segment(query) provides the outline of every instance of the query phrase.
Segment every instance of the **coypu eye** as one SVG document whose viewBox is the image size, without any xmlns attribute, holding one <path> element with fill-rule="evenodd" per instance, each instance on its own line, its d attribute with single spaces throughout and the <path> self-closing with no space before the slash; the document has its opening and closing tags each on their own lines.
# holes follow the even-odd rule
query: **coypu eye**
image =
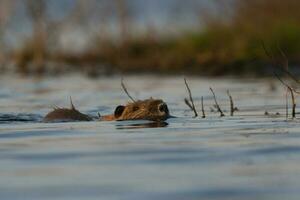
<svg viewBox="0 0 300 200">
<path fill-rule="evenodd" d="M 132 109 L 132 111 L 136 111 L 140 108 L 138 106 L 134 106 Z"/>
<path fill-rule="evenodd" d="M 118 107 L 117 105 L 117 109 L 116 107 L 114 114 L 116 118 L 117 116 L 117 118 L 121 116 L 125 109 L 125 106 L 119 105 Z"/>
<path fill-rule="evenodd" d="M 158 108 L 160 112 L 170 113 L 169 112 L 167 105 L 164 103 L 160 104 L 159 104 Z"/>
</svg>

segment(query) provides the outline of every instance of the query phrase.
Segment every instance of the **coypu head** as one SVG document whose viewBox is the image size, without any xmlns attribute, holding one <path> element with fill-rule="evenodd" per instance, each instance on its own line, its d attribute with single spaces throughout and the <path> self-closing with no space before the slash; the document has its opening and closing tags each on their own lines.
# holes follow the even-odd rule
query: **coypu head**
<svg viewBox="0 0 300 200">
<path fill-rule="evenodd" d="M 143 100 L 139 100 L 132 103 L 130 103 L 125 106 L 121 105 L 117 106 L 113 115 L 112 117 L 111 115 L 111 120 L 143 120 L 160 121 L 164 121 L 170 117 L 168 107 L 166 103 L 159 99 L 155 99 L 149 98 L 151 99 Z M 104 119 L 105 121 L 105 117 L 104 115 Z"/>
</svg>

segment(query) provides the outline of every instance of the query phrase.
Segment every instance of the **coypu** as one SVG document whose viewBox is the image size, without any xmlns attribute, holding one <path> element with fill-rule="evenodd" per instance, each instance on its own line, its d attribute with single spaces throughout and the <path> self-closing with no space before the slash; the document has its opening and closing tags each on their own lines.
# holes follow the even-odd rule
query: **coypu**
<svg viewBox="0 0 300 200">
<path fill-rule="evenodd" d="M 117 120 L 115 121 L 130 120 L 141 120 L 160 121 L 164 121 L 170 117 L 169 111 L 167 106 L 165 102 L 160 99 L 154 99 L 150 98 L 145 100 L 139 100 L 132 103 L 128 103 L 126 106 L 120 105 L 115 109 L 114 114 L 102 116 L 98 116 L 100 121 L 112 121 Z M 43 122 L 67 121 L 92 121 L 93 118 L 78 111 L 75 107 L 71 100 L 71 108 L 56 108 L 45 116 Z"/>
</svg>

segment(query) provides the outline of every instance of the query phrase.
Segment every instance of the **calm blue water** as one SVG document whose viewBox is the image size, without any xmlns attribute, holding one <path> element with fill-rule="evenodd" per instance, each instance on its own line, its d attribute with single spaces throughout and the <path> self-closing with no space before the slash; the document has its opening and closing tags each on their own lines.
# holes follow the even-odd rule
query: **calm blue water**
<svg viewBox="0 0 300 200">
<path fill-rule="evenodd" d="M 128 99 L 120 87 L 120 77 L 101 78 L 92 80 L 73 75 L 68 77 L 34 80 L 17 77 L 0 77 L 0 199 L 73 199 L 129 199 L 231 199 L 298 199 L 300 192 L 300 137 L 299 120 L 285 120 L 284 88 L 274 80 L 245 80 L 188 78 L 194 96 L 196 105 L 200 112 L 201 105 L 200 100 L 203 95 L 207 118 L 192 118 L 193 114 L 184 103 L 183 99 L 187 95 L 182 77 L 125 77 L 125 82 L 133 96 L 137 98 L 159 97 L 166 101 L 172 114 L 178 116 L 159 126 L 146 121 L 106 122 L 42 123 L 41 119 L 55 105 L 62 107 L 69 107 L 69 96 L 73 97 L 73 102 L 80 111 L 94 115 L 111 113 L 117 105 L 126 103 Z M 226 116 L 222 118 L 215 112 L 210 112 L 214 102 L 208 87 L 214 87 L 220 105 L 225 111 Z M 239 110 L 233 117 L 228 116 L 229 101 L 226 92 L 229 88 Z M 268 111 L 271 115 L 265 116 L 264 111 Z M 281 115 L 274 115 L 277 111 Z"/>
</svg>

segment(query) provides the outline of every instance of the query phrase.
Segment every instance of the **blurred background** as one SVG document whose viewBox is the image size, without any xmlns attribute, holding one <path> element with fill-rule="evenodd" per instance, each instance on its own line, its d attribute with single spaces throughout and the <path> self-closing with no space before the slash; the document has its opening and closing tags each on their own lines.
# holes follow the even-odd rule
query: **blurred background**
<svg viewBox="0 0 300 200">
<path fill-rule="evenodd" d="M 270 74 L 271 68 L 267 57 L 262 47 L 262 41 L 271 49 L 277 49 L 274 54 L 275 59 L 280 58 L 279 47 L 287 55 L 291 67 L 296 69 L 300 62 L 300 1 L 296 0 L 191 0 L 57 0 L 0 0 L 0 69 L 2 73 L 17 73 L 28 76 L 39 76 L 63 74 L 73 72 L 79 72 L 92 77 L 111 74 L 123 73 L 184 74 L 193 74 L 214 76 L 229 75 L 247 76 L 251 75 L 258 76 Z"/>
</svg>

